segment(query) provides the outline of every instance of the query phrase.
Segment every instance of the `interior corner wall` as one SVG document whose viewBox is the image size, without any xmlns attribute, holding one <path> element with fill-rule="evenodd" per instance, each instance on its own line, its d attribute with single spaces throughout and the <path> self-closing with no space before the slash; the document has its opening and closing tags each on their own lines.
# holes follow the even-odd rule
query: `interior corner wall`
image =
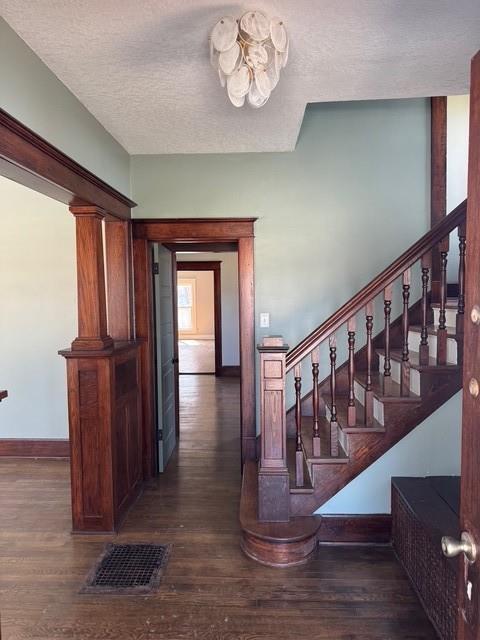
<svg viewBox="0 0 480 640">
<path fill-rule="evenodd" d="M 2 224 L 0 243 L 1 300 L 0 309 L 0 388 L 8 390 L 9 396 L 0 406 L 0 438 L 68 438 L 67 390 L 65 360 L 58 354 L 58 350 L 69 346 L 77 331 L 75 224 L 67 206 L 0 176 L 0 213 Z"/>
<path fill-rule="evenodd" d="M 100 124 L 94 117 L 0 16 L 0 107 L 83 166 L 127 196 L 130 194 L 130 159 L 126 151 Z"/>
<path fill-rule="evenodd" d="M 222 366 L 236 366 L 240 365 L 239 345 L 238 270 L 238 254 L 234 252 L 221 252 L 217 253 L 207 252 L 199 253 L 177 253 L 177 260 L 182 262 L 195 261 L 221 261 L 221 304 L 222 326 Z"/>
</svg>

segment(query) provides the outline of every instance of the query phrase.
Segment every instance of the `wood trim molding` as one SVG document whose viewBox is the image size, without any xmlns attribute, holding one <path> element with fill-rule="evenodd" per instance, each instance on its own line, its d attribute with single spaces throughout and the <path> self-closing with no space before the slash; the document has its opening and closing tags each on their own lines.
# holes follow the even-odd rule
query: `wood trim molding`
<svg viewBox="0 0 480 640">
<path fill-rule="evenodd" d="M 163 245 L 170 250 L 177 253 L 197 251 L 195 252 L 210 252 L 214 253 L 223 252 L 236 252 L 238 247 L 237 242 L 235 241 L 226 241 L 222 242 L 212 242 L 208 243 L 202 242 L 166 243 Z"/>
<path fill-rule="evenodd" d="M 51 458 L 66 458 L 70 457 L 69 439 L 0 439 L 0 457 Z"/>
<path fill-rule="evenodd" d="M 392 518 L 390 514 L 370 514 L 366 515 L 322 515 L 321 522 L 317 537 L 320 544 L 389 544 L 391 541 L 391 536 Z"/>
<path fill-rule="evenodd" d="M 212 218 L 208 219 L 172 219 L 132 220 L 134 242 L 135 308 L 137 328 L 137 337 L 145 340 L 146 345 L 143 352 L 142 365 L 148 381 L 148 372 L 153 365 L 151 349 L 152 339 L 148 318 L 152 316 L 151 305 L 146 294 L 151 273 L 145 265 L 145 257 L 146 246 L 150 242 L 168 243 L 170 249 L 174 252 L 176 243 L 193 242 L 210 242 L 236 241 L 238 245 L 239 309 L 240 322 L 241 418 L 242 461 L 256 458 L 255 360 L 254 275 L 254 223 L 257 218 Z M 153 419 L 146 412 L 152 411 L 152 402 L 147 396 L 153 393 L 147 385 L 144 389 L 144 425 L 153 424 Z M 139 334 L 139 321 L 141 329 Z"/>
<path fill-rule="evenodd" d="M 28 187 L 69 205 L 90 204 L 103 208 L 109 216 L 126 219 L 131 217 L 131 208 L 136 207 L 135 203 L 82 166 L 0 108 L 0 174 Z"/>
<path fill-rule="evenodd" d="M 196 219 L 181 218 L 177 219 L 134 219 L 134 238 L 140 238 L 147 239 L 152 242 L 169 243 L 186 242 L 202 240 L 209 241 L 231 241 L 254 236 L 253 227 L 256 218 L 200 218 Z"/>
<path fill-rule="evenodd" d="M 215 353 L 215 375 L 221 375 L 223 358 L 222 347 L 222 328 L 221 305 L 221 261 L 197 261 L 187 262 L 179 261 L 177 264 L 177 271 L 213 271 L 214 301 L 214 331 Z M 177 315 L 177 308 L 175 307 L 174 313 Z"/>
<path fill-rule="evenodd" d="M 444 219 L 447 213 L 447 96 L 431 97 L 431 183 L 430 187 L 431 197 L 431 227 L 433 227 Z M 432 250 L 432 268 L 431 277 L 432 299 L 436 303 L 440 298 L 440 282 L 441 278 L 440 267 L 441 263 L 439 246 L 435 246 Z M 442 245 L 442 249 L 448 250 L 448 236 Z"/>
</svg>

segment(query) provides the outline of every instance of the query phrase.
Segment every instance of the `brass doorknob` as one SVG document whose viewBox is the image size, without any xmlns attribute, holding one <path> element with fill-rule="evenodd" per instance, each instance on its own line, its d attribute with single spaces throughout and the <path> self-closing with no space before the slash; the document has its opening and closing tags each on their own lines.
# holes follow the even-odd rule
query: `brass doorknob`
<svg viewBox="0 0 480 640">
<path fill-rule="evenodd" d="M 462 552 L 464 553 L 469 563 L 475 562 L 477 555 L 477 548 L 475 543 L 472 538 L 467 532 L 463 532 L 461 536 L 461 540 L 459 541 L 452 537 L 448 536 L 444 536 L 441 541 L 442 551 L 445 556 L 451 558 L 458 556 Z"/>
</svg>

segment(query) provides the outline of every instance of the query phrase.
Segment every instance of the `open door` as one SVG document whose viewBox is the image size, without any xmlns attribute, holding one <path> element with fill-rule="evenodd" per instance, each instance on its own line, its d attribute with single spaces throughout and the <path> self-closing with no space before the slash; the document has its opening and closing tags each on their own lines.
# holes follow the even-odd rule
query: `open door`
<svg viewBox="0 0 480 640">
<path fill-rule="evenodd" d="M 177 408 L 176 369 L 178 359 L 176 353 L 176 334 L 175 325 L 173 280 L 174 263 L 171 252 L 161 245 L 154 245 L 154 293 L 156 380 L 157 395 L 156 400 L 156 410 L 158 449 L 158 471 L 163 472 L 176 445 Z"/>
<path fill-rule="evenodd" d="M 472 60 L 469 149 L 467 224 L 466 290 L 464 345 L 462 436 L 460 523 L 462 534 L 460 541 L 447 538 L 442 539 L 443 552 L 450 557 L 459 555 L 457 638 L 461 640 L 480 640 L 480 634 L 480 385 L 480 113 L 480 51 Z"/>
</svg>

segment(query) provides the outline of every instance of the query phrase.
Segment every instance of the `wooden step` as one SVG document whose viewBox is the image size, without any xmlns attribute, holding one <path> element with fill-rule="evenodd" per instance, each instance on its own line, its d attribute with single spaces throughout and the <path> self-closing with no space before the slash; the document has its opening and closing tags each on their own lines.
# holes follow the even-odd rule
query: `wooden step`
<svg viewBox="0 0 480 640">
<path fill-rule="evenodd" d="M 461 368 L 459 365 L 449 363 L 442 365 L 437 364 L 436 359 L 431 357 L 430 356 L 428 364 L 420 364 L 419 353 L 415 351 L 409 351 L 409 358 L 408 362 L 411 368 L 420 371 L 431 371 L 433 370 L 439 373 L 449 373 L 457 371 Z M 402 361 L 402 353 L 400 349 L 391 349 L 390 356 L 391 360 L 401 364 Z M 383 358 L 385 354 L 384 349 L 377 349 L 376 352 L 379 356 Z"/>
<path fill-rule="evenodd" d="M 314 456 L 313 451 L 313 417 L 306 416 L 302 418 L 302 439 L 306 458 L 309 464 L 344 464 L 348 463 L 348 457 L 340 444 L 339 449 L 339 456 L 330 456 L 330 421 L 323 417 L 319 417 L 320 439 L 320 445 L 321 457 Z"/>
<path fill-rule="evenodd" d="M 310 474 L 305 458 L 304 459 L 304 484 L 301 486 L 297 486 L 296 481 L 296 438 L 289 438 L 287 441 L 287 463 L 289 472 L 290 486 L 290 491 L 293 491 L 301 493 L 309 492 L 313 492 L 313 486 L 311 481 Z"/>
<path fill-rule="evenodd" d="M 355 400 L 356 414 L 356 425 L 352 427 L 348 426 L 347 414 L 348 410 L 348 398 L 345 396 L 341 396 L 337 398 L 337 418 L 342 430 L 346 434 L 352 434 L 357 435 L 361 433 L 382 433 L 385 431 L 385 427 L 374 419 L 373 425 L 370 427 L 365 426 L 364 414 L 365 412 L 364 407 L 357 399 Z"/>
<path fill-rule="evenodd" d="M 446 304 L 446 322 L 447 326 L 452 327 L 456 327 L 456 319 L 458 304 L 458 298 L 448 298 Z M 432 303 L 431 306 L 434 316 L 434 325 L 438 326 L 439 322 L 440 304 L 438 303 Z"/>
<path fill-rule="evenodd" d="M 321 516 L 308 516 L 292 517 L 289 522 L 281 523 L 262 523 L 258 521 L 258 488 L 257 465 L 255 461 L 247 461 L 244 466 L 240 504 L 240 522 L 242 533 L 241 548 L 247 556 L 265 565 L 279 567 L 293 566 L 305 563 L 314 553 L 317 547 L 317 533 L 321 523 Z"/>
<path fill-rule="evenodd" d="M 411 391 L 408 395 L 402 395 L 400 384 L 388 378 L 385 378 L 383 374 L 379 372 L 372 372 L 372 385 L 373 395 L 375 399 L 382 403 L 421 403 L 421 397 Z M 355 375 L 355 384 L 364 390 L 366 386 L 365 372 L 360 372 Z"/>
<path fill-rule="evenodd" d="M 457 334 L 455 326 L 447 326 L 446 328 L 448 337 L 451 338 L 457 339 Z M 432 335 L 434 336 L 438 335 L 438 326 L 431 324 L 427 326 L 427 331 L 428 335 Z M 421 325 L 412 325 L 409 327 L 409 331 L 420 335 L 422 329 Z"/>
</svg>

